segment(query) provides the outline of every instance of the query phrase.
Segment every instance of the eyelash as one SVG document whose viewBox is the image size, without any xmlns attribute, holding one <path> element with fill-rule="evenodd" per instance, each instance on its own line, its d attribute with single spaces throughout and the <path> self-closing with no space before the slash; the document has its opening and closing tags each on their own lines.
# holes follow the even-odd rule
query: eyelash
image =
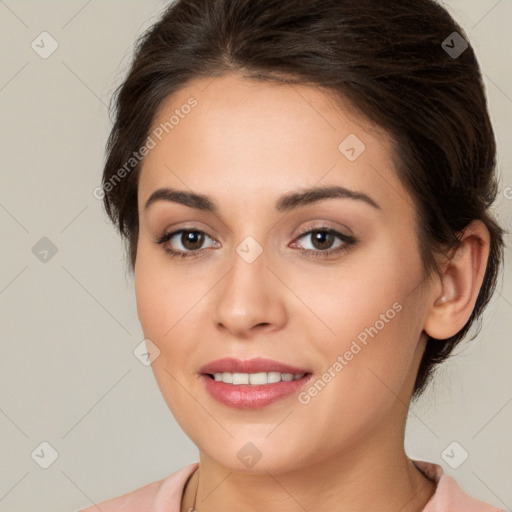
<svg viewBox="0 0 512 512">
<path fill-rule="evenodd" d="M 334 249 L 323 250 L 300 249 L 300 252 L 307 254 L 310 257 L 317 257 L 326 258 L 335 254 L 341 254 L 349 249 L 358 242 L 354 237 L 347 235 L 326 226 L 321 226 L 301 232 L 297 237 L 298 239 L 316 232 L 323 232 L 334 235 L 343 241 L 344 244 Z M 157 244 L 162 245 L 177 235 L 186 232 L 191 232 L 203 234 L 209 237 L 209 235 L 203 231 L 198 229 L 191 228 L 189 229 L 182 229 L 164 234 L 156 240 L 153 241 Z M 206 250 L 186 251 L 176 251 L 165 246 L 164 250 L 172 257 L 186 258 L 191 257 L 201 257 L 206 254 Z"/>
</svg>

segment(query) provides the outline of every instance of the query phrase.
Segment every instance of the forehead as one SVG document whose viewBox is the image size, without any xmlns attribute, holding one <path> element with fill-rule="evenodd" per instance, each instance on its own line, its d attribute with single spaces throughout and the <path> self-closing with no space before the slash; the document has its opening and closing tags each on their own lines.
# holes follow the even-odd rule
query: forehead
<svg viewBox="0 0 512 512">
<path fill-rule="evenodd" d="M 280 84 L 253 80 L 234 75 L 195 79 L 161 103 L 150 132 L 156 144 L 144 159 L 139 184 L 139 196 L 143 202 L 155 188 L 174 185 L 199 191 L 205 186 L 212 195 L 238 194 L 249 200 L 258 195 L 275 196 L 296 187 L 310 187 L 316 184 L 332 184 L 361 189 L 379 196 L 401 188 L 395 175 L 390 138 L 372 122 L 358 114 L 349 103 L 319 88 L 301 85 Z"/>
</svg>

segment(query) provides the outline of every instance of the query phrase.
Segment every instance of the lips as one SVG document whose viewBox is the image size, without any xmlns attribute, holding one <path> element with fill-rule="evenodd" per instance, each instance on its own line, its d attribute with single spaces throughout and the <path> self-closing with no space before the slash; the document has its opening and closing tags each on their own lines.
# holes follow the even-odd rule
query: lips
<svg viewBox="0 0 512 512">
<path fill-rule="evenodd" d="M 312 374 L 309 370 L 266 358 L 256 358 L 248 360 L 242 360 L 229 357 L 213 361 L 200 368 L 200 378 L 207 392 L 217 401 L 232 408 L 241 409 L 259 409 L 267 406 L 277 401 L 283 400 L 294 395 L 312 378 Z M 247 381 L 248 374 L 260 380 L 263 376 L 258 374 L 265 373 L 269 377 L 274 373 L 281 374 L 282 380 L 264 383 L 260 382 L 242 383 L 240 379 Z M 226 378 L 234 382 L 223 382 Z"/>
<path fill-rule="evenodd" d="M 213 361 L 200 368 L 199 373 L 206 375 L 228 372 L 229 373 L 247 373 L 270 372 L 275 372 L 297 374 L 311 373 L 308 369 L 293 366 L 273 360 L 264 358 L 255 358 L 248 360 L 242 360 L 228 357 Z"/>
</svg>

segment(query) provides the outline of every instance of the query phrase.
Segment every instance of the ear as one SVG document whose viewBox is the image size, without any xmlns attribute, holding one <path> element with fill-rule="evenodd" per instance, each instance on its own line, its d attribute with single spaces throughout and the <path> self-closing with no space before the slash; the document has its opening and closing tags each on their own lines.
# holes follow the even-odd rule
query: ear
<svg viewBox="0 0 512 512">
<path fill-rule="evenodd" d="M 490 234 L 484 223 L 479 220 L 474 220 L 461 232 L 457 233 L 458 237 L 462 234 L 459 246 L 451 257 L 442 265 L 440 286 L 432 288 L 431 304 L 426 316 L 424 330 L 428 335 L 435 339 L 446 339 L 454 335 L 462 329 L 470 317 L 473 310 L 482 284 L 486 269 L 490 245 Z"/>
</svg>

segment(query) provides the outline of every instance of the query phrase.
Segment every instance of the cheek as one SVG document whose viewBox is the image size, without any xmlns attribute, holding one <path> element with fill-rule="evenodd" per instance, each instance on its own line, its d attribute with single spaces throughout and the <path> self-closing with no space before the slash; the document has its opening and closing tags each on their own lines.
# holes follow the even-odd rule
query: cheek
<svg viewBox="0 0 512 512">
<path fill-rule="evenodd" d="M 182 284 L 183 279 L 178 272 L 169 272 L 169 266 L 163 257 L 159 254 L 160 248 L 155 249 L 144 244 L 139 244 L 134 274 L 134 284 L 138 317 L 146 337 L 153 337 L 157 340 L 165 335 L 186 311 L 184 307 L 184 299 L 182 291 Z"/>
<path fill-rule="evenodd" d="M 143 330 L 145 337 L 150 339 L 157 338 L 162 332 L 164 321 L 159 313 L 162 306 L 162 300 L 164 300 L 160 287 L 154 278 L 147 265 L 145 265 L 144 256 L 139 253 L 134 274 L 134 279 L 136 302 L 138 318 Z"/>
<path fill-rule="evenodd" d="M 317 267 L 308 272 L 292 269 L 284 275 L 284 279 L 309 308 L 302 307 L 302 316 L 310 311 L 317 317 L 310 320 L 308 313 L 306 322 L 315 324 L 324 334 L 322 342 L 324 347 L 329 347 L 334 350 L 343 349 L 345 344 L 359 335 L 364 339 L 366 330 L 376 325 L 378 332 L 390 331 L 388 324 L 392 323 L 414 285 L 417 268 L 414 255 L 399 254 L 397 248 L 384 241 L 375 243 L 370 250 L 362 249 L 349 255 L 336 267 Z M 296 311 L 296 319 L 301 317 Z"/>
<path fill-rule="evenodd" d="M 151 248 L 141 247 L 135 267 L 134 278 L 137 313 L 145 338 L 150 340 L 159 348 L 160 356 L 151 364 L 158 381 L 166 382 L 165 387 L 173 387 L 175 383 L 168 372 L 172 374 L 193 371 L 188 365 L 194 360 L 191 356 L 194 351 L 197 327 L 200 323 L 197 314 L 201 309 L 200 300 L 208 290 L 208 284 L 203 277 L 188 275 L 185 266 L 174 265 Z"/>
<path fill-rule="evenodd" d="M 380 397 L 385 401 L 394 399 L 394 393 L 398 393 L 413 369 L 412 364 L 421 329 L 421 298 L 418 285 L 421 281 L 419 261 L 411 246 L 408 253 L 402 250 L 399 255 L 397 248 L 383 245 L 380 250 L 366 256 L 361 252 L 356 265 L 350 265 L 350 272 L 341 267 L 338 277 L 330 274 L 323 279 L 317 280 L 314 292 L 309 291 L 306 302 L 328 328 L 324 335 L 315 337 L 311 329 L 310 340 L 316 340 L 316 350 L 321 353 L 326 372 L 329 368 L 337 376 L 331 380 L 336 383 L 327 385 L 333 392 L 332 401 L 342 401 L 355 407 L 366 406 Z"/>
<path fill-rule="evenodd" d="M 157 384 L 166 403 L 176 420 L 186 432 L 190 429 L 190 425 L 193 421 L 186 412 L 190 409 L 190 396 L 182 390 L 183 380 L 181 373 L 190 357 L 190 346 L 185 335 L 180 335 L 186 327 L 187 318 L 186 313 L 190 306 L 182 291 L 179 278 L 174 279 L 161 266 L 157 258 L 142 249 L 138 254 L 134 275 L 134 280 L 137 310 L 138 317 L 145 337 L 155 344 L 159 351 L 158 356 L 153 360 L 151 367 Z"/>
<path fill-rule="evenodd" d="M 334 443 L 349 445 L 373 431 L 391 415 L 403 413 L 404 404 L 408 403 L 407 391 L 415 372 L 413 363 L 415 343 L 411 332 L 408 305 L 403 305 L 401 310 L 398 304 L 388 309 L 376 307 L 376 312 L 384 314 L 388 322 L 372 315 L 368 315 L 368 310 L 360 313 L 359 320 L 365 326 L 353 336 L 344 334 L 341 325 L 335 343 L 331 343 L 328 348 L 318 346 L 316 350 L 322 350 L 325 362 L 324 373 L 318 375 L 301 396 L 301 405 L 298 410 L 297 421 L 300 429 L 300 421 L 311 422 L 311 428 L 318 424 L 325 425 L 323 435 Z"/>
</svg>

